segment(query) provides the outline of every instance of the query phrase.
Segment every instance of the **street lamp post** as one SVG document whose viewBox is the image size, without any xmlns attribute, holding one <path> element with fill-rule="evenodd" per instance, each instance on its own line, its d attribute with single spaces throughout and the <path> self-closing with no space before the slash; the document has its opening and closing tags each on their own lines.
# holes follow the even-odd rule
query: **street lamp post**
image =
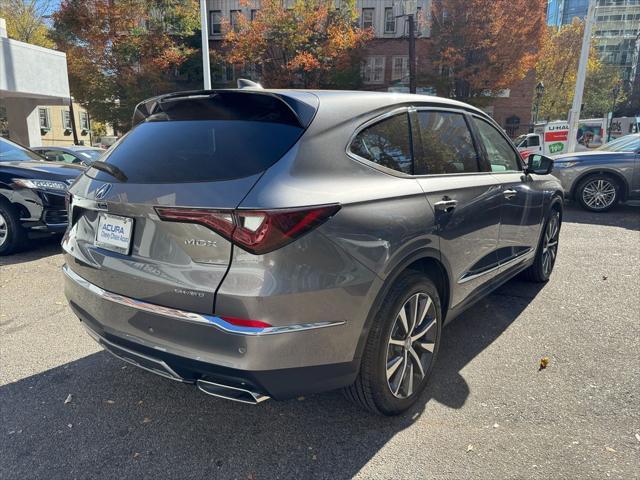
<svg viewBox="0 0 640 480">
<path fill-rule="evenodd" d="M 543 97 L 545 88 L 543 83 L 539 82 L 536 87 L 536 98 L 535 102 L 534 121 L 534 125 L 538 122 L 539 110 L 540 103 L 542 98 Z"/>
<path fill-rule="evenodd" d="M 409 39 L 409 89 L 410 93 L 416 93 L 416 34 L 415 32 L 417 8 L 417 0 L 394 0 L 393 4 L 394 8 L 394 14 L 395 18 L 402 17 L 406 17 L 409 25 L 408 33 Z M 402 10 L 395 15 L 396 8 L 397 7 Z"/>
<path fill-rule="evenodd" d="M 608 143 L 611 139 L 611 130 L 613 122 L 613 117 L 618 96 L 621 88 L 619 83 L 617 83 L 614 87 L 612 91 L 612 98 L 611 117 L 609 121 L 608 131 L 607 136 L 607 141 Z"/>
</svg>

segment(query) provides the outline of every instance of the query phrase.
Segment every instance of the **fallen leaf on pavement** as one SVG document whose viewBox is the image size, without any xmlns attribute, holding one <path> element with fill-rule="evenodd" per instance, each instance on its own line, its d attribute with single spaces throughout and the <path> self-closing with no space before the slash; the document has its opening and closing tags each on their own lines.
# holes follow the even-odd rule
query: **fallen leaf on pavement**
<svg viewBox="0 0 640 480">
<path fill-rule="evenodd" d="M 113 404 L 116 402 L 112 400 L 106 400 L 105 403 L 109 404 Z"/>
<path fill-rule="evenodd" d="M 72 428 L 73 425 L 70 423 L 66 426 L 68 426 L 68 428 Z"/>
<path fill-rule="evenodd" d="M 547 357 L 543 357 L 540 359 L 539 366 L 539 371 L 540 371 L 546 368 L 549 364 L 549 358 Z"/>
<path fill-rule="evenodd" d="M 493 428 L 499 428 L 499 424 L 498 423 L 494 423 Z"/>
<path fill-rule="evenodd" d="M 151 419 L 148 417 L 144 417 L 143 421 L 141 422 L 143 423 L 147 423 L 151 422 Z"/>
<path fill-rule="evenodd" d="M 616 453 L 616 450 L 610 447 L 605 447 L 605 451 L 606 450 L 610 452 Z"/>
<path fill-rule="evenodd" d="M 635 437 L 640 443 L 640 434 L 636 433 L 635 436 Z"/>
<path fill-rule="evenodd" d="M 64 403 L 64 404 L 68 404 L 69 403 L 72 401 L 72 394 L 68 394 L 68 395 L 65 400 Z"/>
<path fill-rule="evenodd" d="M 473 445 L 469 444 L 466 451 L 468 452 L 473 450 L 474 449 Z"/>
<path fill-rule="evenodd" d="M 135 452 L 133 455 L 133 457 L 134 459 L 140 457 L 140 453 L 139 452 Z"/>
</svg>

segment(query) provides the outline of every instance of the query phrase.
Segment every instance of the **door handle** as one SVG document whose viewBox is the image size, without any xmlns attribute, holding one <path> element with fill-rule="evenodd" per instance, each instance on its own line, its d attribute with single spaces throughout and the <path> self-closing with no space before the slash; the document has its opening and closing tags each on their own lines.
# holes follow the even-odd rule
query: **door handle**
<svg viewBox="0 0 640 480">
<path fill-rule="evenodd" d="M 434 206 L 435 210 L 447 213 L 455 209 L 457 205 L 458 201 L 457 200 L 449 199 L 448 197 L 444 197 L 441 201 L 435 203 Z"/>
<path fill-rule="evenodd" d="M 503 193 L 506 199 L 510 199 L 517 195 L 517 191 L 512 189 L 508 189 L 503 191 Z"/>
</svg>

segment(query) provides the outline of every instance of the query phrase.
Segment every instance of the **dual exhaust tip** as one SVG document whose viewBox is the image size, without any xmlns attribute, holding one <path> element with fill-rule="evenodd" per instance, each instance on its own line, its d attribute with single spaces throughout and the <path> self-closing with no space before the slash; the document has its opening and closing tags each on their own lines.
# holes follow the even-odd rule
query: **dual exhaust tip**
<svg viewBox="0 0 640 480">
<path fill-rule="evenodd" d="M 207 394 L 224 399 L 242 403 L 255 405 L 260 403 L 269 399 L 271 397 L 250 390 L 238 387 L 234 387 L 200 379 L 198 379 L 196 383 L 199 390 Z"/>
</svg>

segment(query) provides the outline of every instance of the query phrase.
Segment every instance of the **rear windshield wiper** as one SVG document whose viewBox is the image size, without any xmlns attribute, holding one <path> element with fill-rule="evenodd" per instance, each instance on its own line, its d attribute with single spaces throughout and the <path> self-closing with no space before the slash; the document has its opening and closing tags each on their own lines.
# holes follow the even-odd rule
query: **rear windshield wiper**
<svg viewBox="0 0 640 480">
<path fill-rule="evenodd" d="M 90 169 L 91 167 L 109 174 L 115 178 L 123 182 L 127 182 L 128 178 L 121 169 L 114 165 L 101 161 L 95 161 L 90 165 Z"/>
</svg>

